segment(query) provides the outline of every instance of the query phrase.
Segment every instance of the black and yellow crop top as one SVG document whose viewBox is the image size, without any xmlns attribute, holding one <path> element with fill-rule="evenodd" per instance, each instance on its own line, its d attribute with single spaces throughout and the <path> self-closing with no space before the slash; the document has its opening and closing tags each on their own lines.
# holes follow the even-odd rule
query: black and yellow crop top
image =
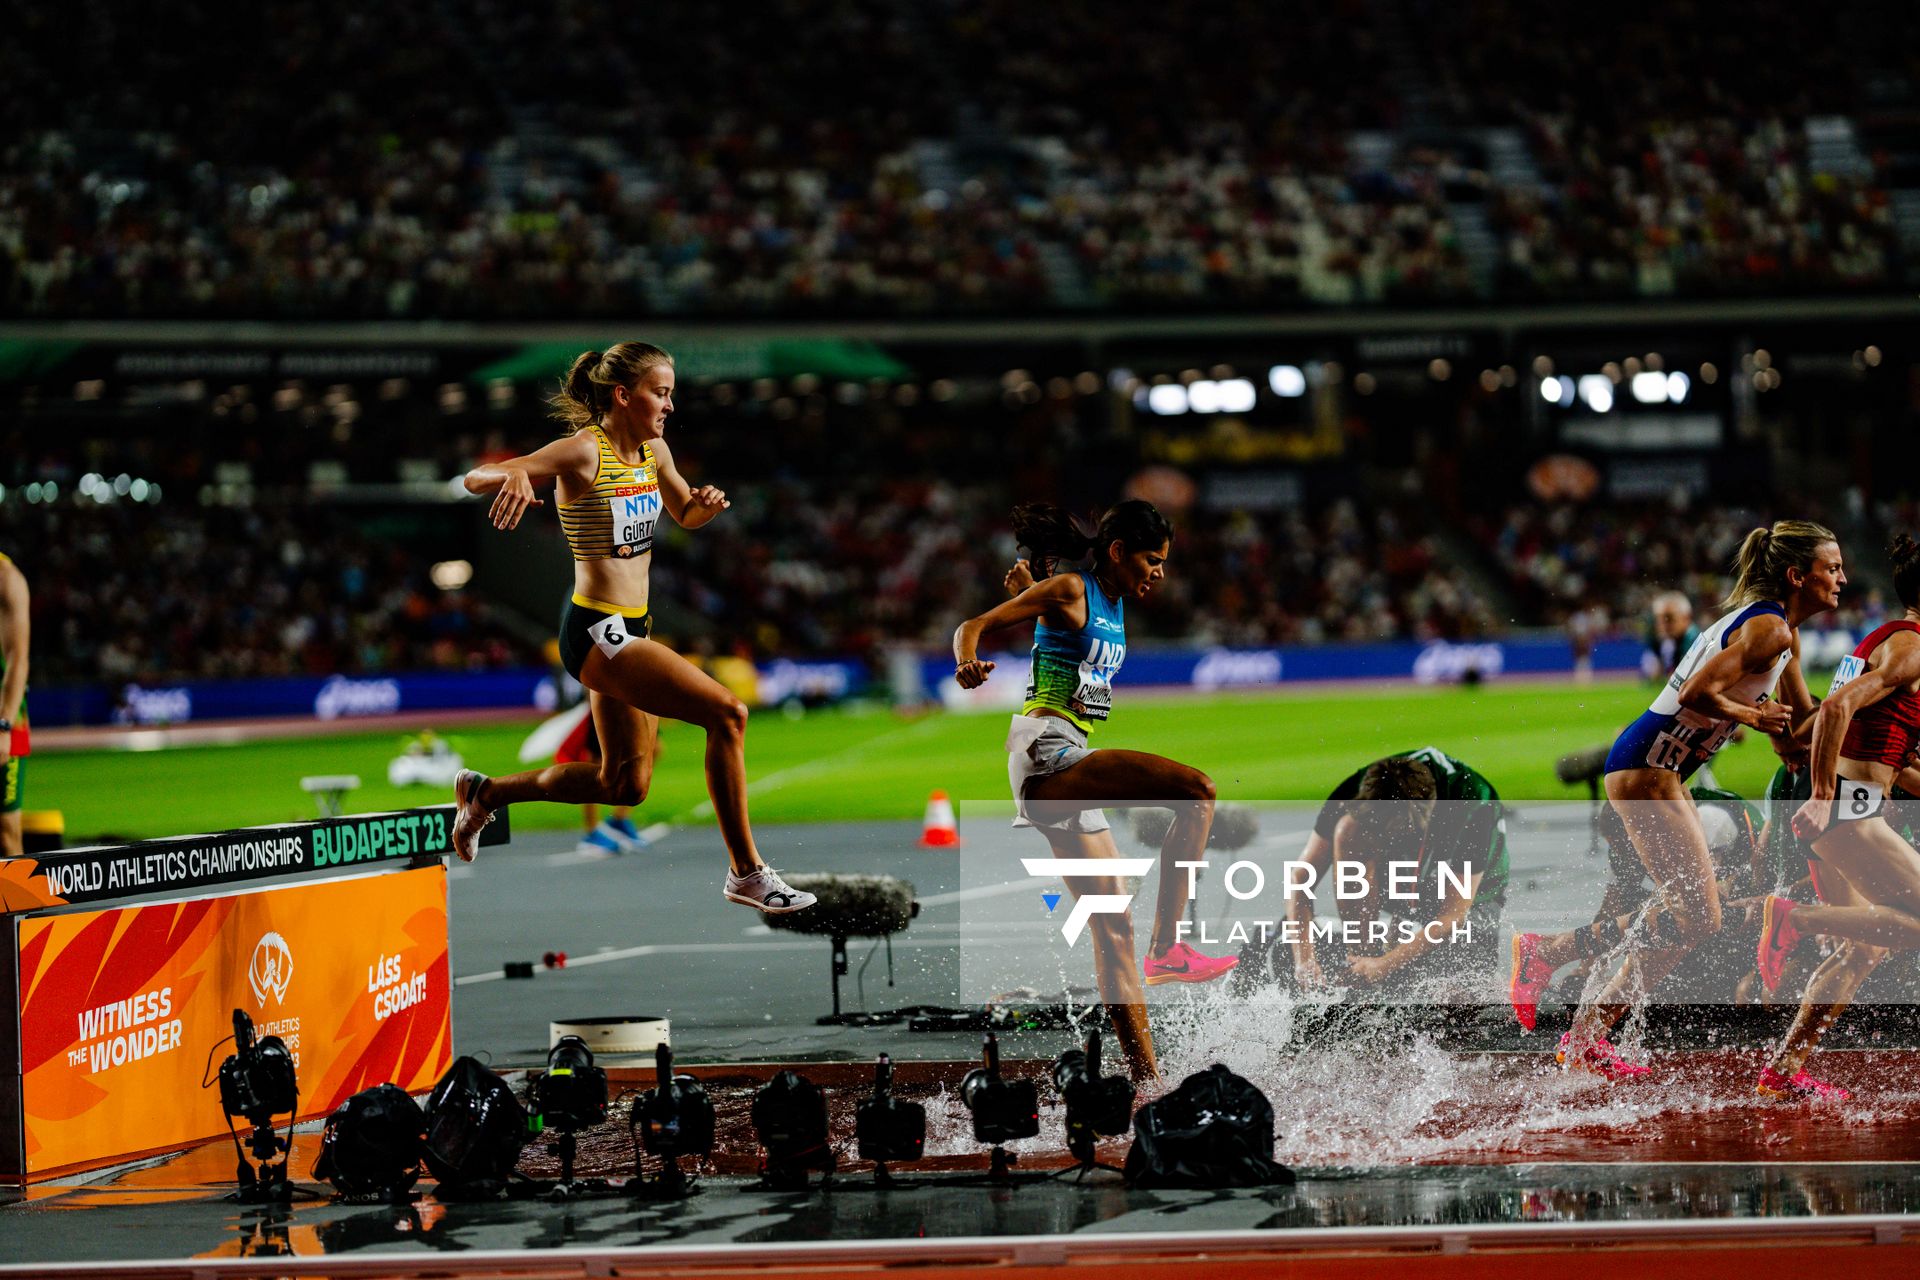
<svg viewBox="0 0 1920 1280">
<path fill-rule="evenodd" d="M 597 471 L 590 491 L 581 497 L 558 507 L 559 520 L 575 561 L 635 557 L 652 549 L 654 530 L 662 511 L 657 469 L 650 444 L 643 444 L 642 463 L 636 467 L 622 461 L 598 424 L 590 426 L 598 451 Z"/>
</svg>

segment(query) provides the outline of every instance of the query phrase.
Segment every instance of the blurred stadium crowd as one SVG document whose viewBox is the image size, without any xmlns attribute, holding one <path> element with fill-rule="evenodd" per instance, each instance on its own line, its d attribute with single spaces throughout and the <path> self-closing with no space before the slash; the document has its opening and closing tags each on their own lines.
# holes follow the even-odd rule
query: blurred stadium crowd
<svg viewBox="0 0 1920 1280">
<path fill-rule="evenodd" d="M 429 565 L 392 542 L 361 534 L 318 507 L 287 511 L 268 506 L 229 508 L 81 502 L 32 507 L 5 503 L 0 535 L 32 571 L 33 674 L 36 684 L 122 683 L 268 676 L 501 667 L 536 662 L 537 648 L 504 626 L 490 606 L 467 593 L 438 591 L 428 579 Z"/>
<path fill-rule="evenodd" d="M 1842 292 L 1911 287 L 1916 269 L 1900 242 L 1918 232 L 1920 53 L 1863 7 L 1693 1 L 1595 33 L 1543 29 L 1512 1 L 1342 0 L 1309 22 L 1287 7 L 1236 0 L 1178 16 L 1147 0 L 1071 3 L 768 0 L 750 24 L 713 5 L 581 6 L 562 0 L 443 0 L 395 13 L 288 0 L 242 24 L 210 0 L 168 6 L 168 40 L 148 40 L 148 16 L 102 0 L 13 8 L 0 67 L 0 304 L 8 313 L 54 317 L 190 316 L 526 318 L 658 314 L 936 314 L 1178 306 L 1201 308 Z"/>
<path fill-rule="evenodd" d="M 17 486 L 0 503 L 0 544 L 34 568 L 38 682 L 63 683 L 538 665 L 545 618 L 509 616 L 461 582 L 435 585 L 431 572 L 466 507 L 337 505 L 303 496 L 289 483 L 316 459 L 353 458 L 326 435 L 273 426 L 245 434 L 260 444 L 252 492 L 206 483 L 201 447 L 136 451 L 165 501 L 110 495 L 106 478 L 81 477 L 101 498 L 75 492 L 75 466 L 52 454 L 37 459 L 40 471 L 70 476 L 59 499 L 33 501 Z M 970 426 L 934 431 L 890 408 L 827 413 L 823 404 L 772 430 L 764 419 L 723 414 L 697 389 L 676 427 L 680 464 L 695 483 L 720 482 L 734 500 L 727 517 L 692 535 L 663 525 L 653 576 L 663 632 L 700 616 L 701 632 L 749 657 L 859 656 L 880 667 L 890 645 L 942 648 L 958 620 L 990 606 L 1017 551 L 1007 519 L 1016 496 L 1073 492 L 1072 474 L 1110 468 L 1087 491 L 1110 493 L 1139 463 L 1106 439 L 1062 446 L 1073 430 L 1039 431 L 963 413 Z M 1201 501 L 1173 508 L 1177 533 L 1167 583 L 1130 617 L 1135 642 L 1248 647 L 1335 642 L 1471 640 L 1530 627 L 1639 632 L 1655 592 L 1678 588 L 1711 617 L 1739 536 L 1770 512 L 1678 500 L 1506 501 L 1452 518 L 1424 495 L 1371 489 L 1350 470 L 1327 473 L 1298 504 L 1258 510 Z M 475 456 L 502 456 L 536 446 L 545 428 L 529 419 L 511 440 L 499 430 L 445 434 L 438 475 L 454 474 Z M 1880 615 L 1885 603 L 1864 590 L 1816 626 L 1855 627 Z M 1887 508 L 1873 527 L 1912 527 L 1913 509 Z M 1868 560 L 1876 547 L 1854 543 L 1857 521 L 1841 524 L 1851 553 Z M 859 466 L 833 441 L 840 435 L 861 440 Z M 529 523 L 552 538 L 557 523 L 545 507 Z M 378 438 L 404 438 L 407 424 L 395 420 Z M 1071 422 L 1070 402 L 1048 410 Z"/>
</svg>

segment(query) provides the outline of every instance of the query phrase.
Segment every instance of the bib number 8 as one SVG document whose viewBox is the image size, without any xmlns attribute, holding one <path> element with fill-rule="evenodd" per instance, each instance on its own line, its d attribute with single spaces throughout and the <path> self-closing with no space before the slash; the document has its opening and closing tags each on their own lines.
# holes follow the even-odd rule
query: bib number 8
<svg viewBox="0 0 1920 1280">
<path fill-rule="evenodd" d="M 1881 812 L 1883 797 L 1882 789 L 1871 783 L 1842 779 L 1839 784 L 1839 791 L 1834 812 L 1835 819 L 1841 821 L 1858 821 L 1874 817 Z"/>
</svg>

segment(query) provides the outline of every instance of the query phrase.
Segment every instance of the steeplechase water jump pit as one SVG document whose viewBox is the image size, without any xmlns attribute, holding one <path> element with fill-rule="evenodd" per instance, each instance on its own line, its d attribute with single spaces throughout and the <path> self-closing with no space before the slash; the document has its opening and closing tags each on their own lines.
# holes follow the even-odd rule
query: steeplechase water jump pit
<svg viewBox="0 0 1920 1280">
<path fill-rule="evenodd" d="M 556 1265 L 795 1266 L 852 1266 L 858 1247 L 910 1250 L 883 1260 L 959 1266 L 1107 1257 L 1142 1269 L 1204 1246 L 1244 1271 L 1336 1254 L 1399 1268 L 1468 1254 L 1483 1269 L 1511 1248 L 1632 1248 L 1656 1268 L 1730 1269 L 1748 1246 L 1809 1249 L 1864 1274 L 1913 1274 L 1920 1190 L 1920 1026 L 1901 971 L 1889 967 L 1830 1036 L 1820 1066 L 1851 1100 L 1775 1103 L 1754 1096 L 1754 1073 L 1792 1008 L 1699 999 L 1693 987 L 1655 993 L 1619 1037 L 1656 1075 L 1617 1086 L 1552 1065 L 1577 974 L 1543 1000 L 1537 1029 L 1523 1034 L 1504 1000 L 1505 952 L 1514 928 L 1546 932 L 1592 921 L 1608 883 L 1586 805 L 1520 804 L 1506 812 L 1507 893 L 1486 975 L 1352 1000 L 1275 983 L 1165 983 L 1146 990 L 1165 1085 L 1219 1062 L 1246 1078 L 1273 1104 L 1276 1158 L 1294 1180 L 1250 1189 L 1129 1189 L 1115 1172 L 1044 1179 L 1072 1167 L 1051 1061 L 1097 1024 L 1089 912 L 1077 941 L 1066 938 L 1075 900 L 1058 867 L 1025 865 L 1061 853 L 1034 830 L 1009 828 L 1010 806 L 961 803 L 959 847 L 919 848 L 916 833 L 887 824 L 769 828 L 759 834 L 784 871 L 905 880 L 919 911 L 888 935 L 849 926 L 840 1012 L 898 1015 L 820 1025 L 833 1010 L 834 936 L 771 928 L 719 896 L 722 847 L 709 830 L 678 831 L 641 858 L 581 859 L 562 836 L 520 836 L 449 872 L 445 988 L 455 1034 L 445 1054 L 479 1054 L 523 1092 L 544 1064 L 553 1019 L 643 1012 L 669 1017 L 679 1069 L 700 1079 L 717 1112 L 715 1154 L 689 1163 L 699 1190 L 684 1201 L 585 1196 L 555 1203 L 543 1185 L 561 1174 L 555 1133 L 533 1139 L 517 1159 L 523 1187 L 497 1200 L 454 1200 L 423 1178 L 404 1204 L 346 1203 L 312 1178 L 318 1122 L 294 1133 L 291 1176 L 320 1197 L 267 1206 L 225 1203 L 236 1166 L 214 1090 L 152 1099 L 154 1112 L 193 1111 L 219 1139 L 9 1192 L 3 1214 L 6 1265 L 341 1254 L 485 1272 L 543 1255 Z M 1277 886 L 1311 834 L 1316 809 L 1266 805 L 1198 870 L 1182 936 L 1207 955 L 1235 954 L 1231 922 L 1283 917 L 1231 863 L 1252 862 Z M 816 1168 L 805 1191 L 762 1186 L 753 1096 L 783 1066 L 824 1089 L 837 1168 L 826 1188 Z M 992 1025 L 1010 1079 L 1037 1082 L 1039 1136 L 1010 1142 L 1013 1184 L 991 1186 L 960 1087 Z M 891 1167 L 903 1184 L 878 1193 L 854 1148 L 854 1115 L 881 1052 L 896 1060 L 895 1094 L 927 1109 L 926 1160 Z M 648 1059 L 606 1054 L 613 1097 L 607 1121 L 579 1133 L 575 1177 L 620 1182 L 634 1175 L 633 1098 L 655 1082 Z M 1152 929 L 1158 870 L 1118 884 L 1140 946 Z M 1111 813 L 1115 849 L 1125 858 L 1154 858 L 1159 831 Z M 975 1237 L 1064 1242 L 1060 1253 L 971 1255 Z M 1130 1138 L 1100 1140 L 1100 1161 L 1123 1163 Z M 179 1047 L 200 1069 L 215 1036 Z M 1105 1030 L 1106 1069 L 1121 1069 L 1114 1033 Z M 306 1090 L 379 1083 L 301 1080 Z"/>
</svg>

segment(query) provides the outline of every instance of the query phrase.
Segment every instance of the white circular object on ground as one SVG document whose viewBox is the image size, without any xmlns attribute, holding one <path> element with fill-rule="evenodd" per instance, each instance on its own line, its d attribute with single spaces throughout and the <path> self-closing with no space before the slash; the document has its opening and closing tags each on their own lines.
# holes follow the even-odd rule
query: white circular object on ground
<svg viewBox="0 0 1920 1280">
<path fill-rule="evenodd" d="M 574 1019 L 550 1022 L 550 1047 L 567 1035 L 579 1036 L 595 1054 L 619 1054 L 652 1053 L 660 1044 L 670 1044 L 670 1023 L 667 1018 L 649 1015 L 633 1015 Z"/>
</svg>

